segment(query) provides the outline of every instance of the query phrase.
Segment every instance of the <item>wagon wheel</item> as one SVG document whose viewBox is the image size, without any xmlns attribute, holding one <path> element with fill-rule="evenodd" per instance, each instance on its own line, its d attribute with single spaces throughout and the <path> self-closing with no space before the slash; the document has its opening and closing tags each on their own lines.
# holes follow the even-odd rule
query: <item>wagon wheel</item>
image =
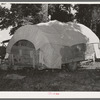
<svg viewBox="0 0 100 100">
<path fill-rule="evenodd" d="M 79 62 L 72 62 L 70 63 L 69 63 L 67 68 L 68 68 L 69 71 L 76 71 L 78 68 L 80 64 Z"/>
</svg>

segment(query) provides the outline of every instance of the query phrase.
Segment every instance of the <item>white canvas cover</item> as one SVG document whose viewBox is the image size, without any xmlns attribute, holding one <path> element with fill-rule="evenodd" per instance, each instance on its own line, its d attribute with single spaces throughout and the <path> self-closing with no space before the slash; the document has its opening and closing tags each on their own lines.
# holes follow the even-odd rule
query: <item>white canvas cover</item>
<svg viewBox="0 0 100 100">
<path fill-rule="evenodd" d="M 22 40 L 27 40 L 33 43 L 35 47 L 36 50 L 40 49 L 40 53 L 39 62 L 46 65 L 49 68 L 61 68 L 61 63 L 62 63 L 61 59 L 62 57 L 60 51 L 60 49 L 64 47 L 65 46 L 70 46 L 83 43 L 99 43 L 99 39 L 98 38 L 90 29 L 85 26 L 84 25 L 70 22 L 66 23 L 64 23 L 54 20 L 56 21 L 51 21 L 46 23 L 42 23 L 35 25 L 26 25 L 19 28 L 15 33 L 11 39 L 7 47 L 6 51 L 9 55 L 11 53 L 11 49 L 12 47 L 17 41 Z"/>
</svg>

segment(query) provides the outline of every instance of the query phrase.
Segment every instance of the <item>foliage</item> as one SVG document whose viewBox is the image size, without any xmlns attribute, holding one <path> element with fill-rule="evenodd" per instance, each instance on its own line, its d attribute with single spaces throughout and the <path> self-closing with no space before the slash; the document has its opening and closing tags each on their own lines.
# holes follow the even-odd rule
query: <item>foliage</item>
<svg viewBox="0 0 100 100">
<path fill-rule="evenodd" d="M 89 27 L 90 27 L 92 16 L 92 11 L 93 7 L 91 5 L 85 4 L 78 4 L 77 6 L 76 4 L 74 8 L 77 10 L 76 16 L 75 16 L 78 22 L 83 24 Z"/>
<path fill-rule="evenodd" d="M 9 19 L 10 15 L 9 17 L 10 13 L 10 11 L 6 8 L 4 7 L 3 9 L 0 5 L 0 28 L 1 30 L 5 28 L 9 28 L 7 27 L 11 25 L 11 23 Z"/>
<path fill-rule="evenodd" d="M 65 22 L 72 21 L 74 16 L 73 15 L 71 12 L 71 9 L 72 5 L 70 4 L 49 4 L 49 11 L 48 12 L 51 16 L 51 20 L 57 20 L 63 22 Z"/>
<path fill-rule="evenodd" d="M 100 4 L 78 4 L 74 6 L 74 9 L 78 10 L 77 11 L 75 18 L 76 18 L 78 22 L 83 24 L 92 29 L 92 31 L 94 31 L 96 35 L 100 38 L 100 33 L 99 35 L 100 31 L 100 27 L 99 29 L 100 25 Z"/>
<path fill-rule="evenodd" d="M 0 19 L 0 29 L 2 29 L 7 28 L 11 26 L 13 27 L 10 32 L 10 35 L 12 35 L 16 29 L 23 25 L 24 24 L 28 22 L 30 22 L 32 24 L 36 24 L 40 22 L 41 22 L 42 18 L 42 13 L 40 13 L 41 9 L 42 9 L 40 4 L 13 4 L 12 3 L 11 8 L 10 10 L 6 8 L 2 8 L 1 6 L 0 12 L 0 16 L 1 14 Z"/>
<path fill-rule="evenodd" d="M 92 21 L 94 20 L 93 17 L 92 18 L 94 8 L 99 8 L 100 6 L 100 5 L 94 4 L 78 4 L 74 6 L 74 9 L 78 10 L 77 11 L 76 16 L 75 16 L 78 22 L 83 24 L 86 25 L 86 26 L 91 28 Z"/>
<path fill-rule="evenodd" d="M 42 16 L 44 16 L 43 13 L 42 4 L 11 4 L 11 8 L 9 9 L 1 7 L 0 8 L 0 29 L 4 29 L 9 27 L 12 26 L 12 28 L 10 32 L 10 35 L 14 34 L 14 33 L 17 29 L 23 25 L 27 24 L 25 23 L 32 24 L 36 24 L 42 22 L 44 17 Z M 47 18 L 50 14 L 51 16 L 51 20 L 58 20 L 62 22 L 72 21 L 73 20 L 73 16 L 71 12 L 71 5 L 69 4 L 48 4 L 48 11 Z"/>
</svg>

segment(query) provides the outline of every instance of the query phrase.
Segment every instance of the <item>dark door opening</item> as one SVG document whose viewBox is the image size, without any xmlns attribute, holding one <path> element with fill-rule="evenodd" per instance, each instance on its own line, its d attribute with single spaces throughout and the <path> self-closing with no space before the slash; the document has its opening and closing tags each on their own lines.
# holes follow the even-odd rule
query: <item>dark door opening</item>
<svg viewBox="0 0 100 100">
<path fill-rule="evenodd" d="M 29 41 L 25 40 L 21 40 L 17 42 L 16 42 L 13 46 L 11 50 L 11 56 L 10 57 L 12 58 L 10 58 L 14 65 L 20 65 L 23 66 L 21 65 L 26 66 L 31 66 L 35 67 L 37 60 L 36 62 L 37 58 L 37 55 L 36 50 L 34 46 L 34 44 Z"/>
</svg>

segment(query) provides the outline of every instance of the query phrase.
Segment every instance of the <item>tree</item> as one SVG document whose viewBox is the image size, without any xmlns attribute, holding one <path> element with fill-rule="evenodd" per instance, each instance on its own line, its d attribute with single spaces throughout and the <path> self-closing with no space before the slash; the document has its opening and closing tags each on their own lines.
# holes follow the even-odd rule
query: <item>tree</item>
<svg viewBox="0 0 100 100">
<path fill-rule="evenodd" d="M 57 20 L 63 22 L 65 22 L 72 21 L 74 16 L 73 15 L 71 12 L 71 9 L 72 5 L 70 4 L 49 4 L 49 8 L 48 12 L 50 16 L 51 14 L 51 20 Z"/>
<path fill-rule="evenodd" d="M 93 6 L 92 6 L 88 4 L 77 4 L 79 5 L 75 5 L 74 7 L 77 11 L 76 16 L 75 16 L 78 22 L 83 24 L 87 26 L 88 27 L 92 26 L 91 25 L 92 15 Z"/>
<path fill-rule="evenodd" d="M 42 4 L 42 9 L 41 13 L 43 14 L 43 19 L 42 20 L 43 22 L 47 22 L 48 20 L 48 4 Z"/>
<path fill-rule="evenodd" d="M 42 8 L 41 5 L 42 4 L 11 4 L 11 8 L 10 10 L 6 8 L 2 8 L 1 6 L 0 12 L 0 16 L 1 14 L 0 19 L 0 29 L 4 29 L 9 27 L 11 26 L 13 27 L 10 32 L 10 35 L 14 34 L 14 31 L 20 27 L 24 24 L 28 22 L 31 24 L 36 24 L 42 21 L 42 17 L 43 17 L 41 12 L 40 12 Z"/>
<path fill-rule="evenodd" d="M 71 12 L 71 5 L 69 4 L 11 4 L 11 8 L 9 9 L 1 7 L 0 10 L 0 29 L 4 29 L 9 27 L 12 26 L 10 33 L 10 35 L 14 34 L 14 33 L 17 29 L 23 25 L 28 24 L 36 24 L 41 22 L 45 22 L 48 21 L 48 16 L 51 15 L 51 20 L 58 20 L 64 22 L 71 21 L 73 20 L 73 16 Z"/>
<path fill-rule="evenodd" d="M 83 24 L 92 29 L 100 39 L 100 35 L 99 34 L 100 32 L 97 31 L 100 31 L 100 30 L 96 29 L 98 28 L 97 25 L 99 24 L 100 27 L 100 5 L 98 4 L 78 4 L 74 6 L 74 9 L 78 10 L 77 11 L 75 18 L 76 18 L 78 22 Z"/>
<path fill-rule="evenodd" d="M 11 25 L 11 23 L 9 19 L 10 15 L 9 17 L 10 13 L 9 9 L 8 9 L 4 7 L 4 8 L 0 6 L 0 28 L 1 30 L 5 28 L 9 28 L 7 27 Z"/>
</svg>

